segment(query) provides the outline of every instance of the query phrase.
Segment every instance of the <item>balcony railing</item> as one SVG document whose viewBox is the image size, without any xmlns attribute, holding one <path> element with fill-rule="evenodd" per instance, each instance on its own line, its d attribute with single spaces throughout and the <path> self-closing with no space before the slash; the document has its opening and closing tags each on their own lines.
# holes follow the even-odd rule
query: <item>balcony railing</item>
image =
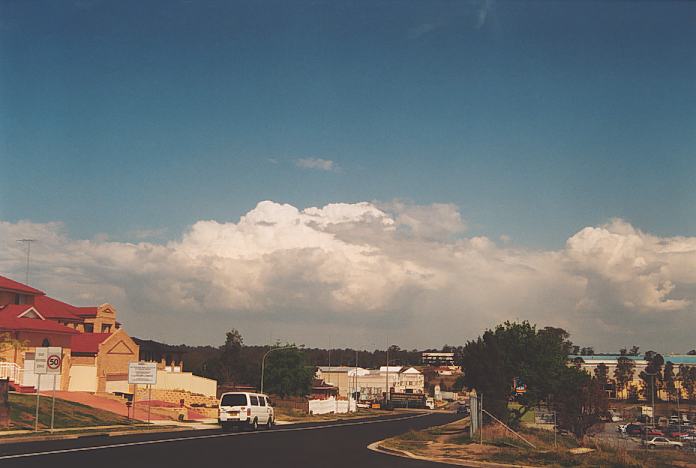
<svg viewBox="0 0 696 468">
<path fill-rule="evenodd" d="M 0 362 L 0 378 L 9 380 L 17 383 L 21 383 L 23 379 L 23 370 L 18 364 L 10 362 Z"/>
</svg>

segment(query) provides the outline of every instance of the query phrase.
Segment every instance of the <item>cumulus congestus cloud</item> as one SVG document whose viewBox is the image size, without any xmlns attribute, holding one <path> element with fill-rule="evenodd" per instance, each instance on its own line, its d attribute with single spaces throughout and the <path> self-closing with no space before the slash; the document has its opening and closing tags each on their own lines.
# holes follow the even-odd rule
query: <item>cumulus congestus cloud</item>
<svg viewBox="0 0 696 468">
<path fill-rule="evenodd" d="M 120 316 L 133 334 L 177 341 L 217 343 L 226 329 L 236 325 L 254 342 L 268 340 L 264 330 L 274 326 L 276 336 L 324 346 L 326 342 L 316 337 L 332 333 L 335 342 L 368 346 L 384 333 L 407 346 L 423 346 L 462 342 L 503 320 L 516 318 L 567 328 L 576 342 L 611 350 L 629 344 L 659 347 L 658 337 L 670 336 L 671 352 L 693 346 L 691 332 L 696 324 L 693 301 L 696 296 L 696 238 L 677 237 L 665 238 L 643 233 L 620 219 L 598 227 L 586 227 L 567 240 L 565 249 L 544 251 L 516 247 L 508 241 L 501 245 L 485 237 L 466 237 L 466 225 L 455 205 L 441 204 L 421 206 L 400 202 L 379 205 L 371 203 L 337 204 L 302 209 L 265 200 L 235 222 L 197 221 L 175 241 L 131 243 L 70 238 L 61 223 L 0 222 L 0 239 L 40 238 L 33 251 L 33 283 L 53 295 L 80 305 L 110 301 L 118 307 Z M 0 271 L 22 280 L 24 252 L 18 242 L 0 242 Z"/>
</svg>

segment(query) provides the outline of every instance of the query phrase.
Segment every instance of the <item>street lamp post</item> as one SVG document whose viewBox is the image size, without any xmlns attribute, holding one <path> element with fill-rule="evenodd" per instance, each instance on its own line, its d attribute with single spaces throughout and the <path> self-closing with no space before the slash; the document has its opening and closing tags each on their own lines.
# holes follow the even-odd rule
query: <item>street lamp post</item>
<svg viewBox="0 0 696 468">
<path fill-rule="evenodd" d="M 294 349 L 298 348 L 294 345 L 290 346 L 283 347 L 277 348 L 273 348 L 266 352 L 263 357 L 262 360 L 261 379 L 260 388 L 260 392 L 263 393 L 264 389 L 264 384 L 265 362 L 266 358 L 271 352 L 290 349 Z"/>
</svg>

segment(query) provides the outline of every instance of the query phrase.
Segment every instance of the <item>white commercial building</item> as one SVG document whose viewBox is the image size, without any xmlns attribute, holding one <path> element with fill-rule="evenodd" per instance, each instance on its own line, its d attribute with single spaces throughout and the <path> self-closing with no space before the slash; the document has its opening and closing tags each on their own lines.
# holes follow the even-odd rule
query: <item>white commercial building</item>
<svg viewBox="0 0 696 468">
<path fill-rule="evenodd" d="M 366 369 L 358 367 L 319 367 L 316 376 L 327 383 L 338 387 L 340 396 L 346 397 L 359 391 L 361 400 L 374 400 L 381 399 L 388 388 L 391 392 L 402 393 L 424 393 L 424 377 L 422 373 L 413 367 L 393 366 L 383 366 L 378 369 Z"/>
</svg>

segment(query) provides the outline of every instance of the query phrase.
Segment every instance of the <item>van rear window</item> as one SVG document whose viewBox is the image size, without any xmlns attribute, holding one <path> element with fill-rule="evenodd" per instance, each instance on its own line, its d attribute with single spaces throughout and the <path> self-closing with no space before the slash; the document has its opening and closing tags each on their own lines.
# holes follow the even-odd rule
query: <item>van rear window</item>
<svg viewBox="0 0 696 468">
<path fill-rule="evenodd" d="M 244 394 L 228 394 L 223 395 L 220 406 L 247 406 L 247 396 Z"/>
</svg>

